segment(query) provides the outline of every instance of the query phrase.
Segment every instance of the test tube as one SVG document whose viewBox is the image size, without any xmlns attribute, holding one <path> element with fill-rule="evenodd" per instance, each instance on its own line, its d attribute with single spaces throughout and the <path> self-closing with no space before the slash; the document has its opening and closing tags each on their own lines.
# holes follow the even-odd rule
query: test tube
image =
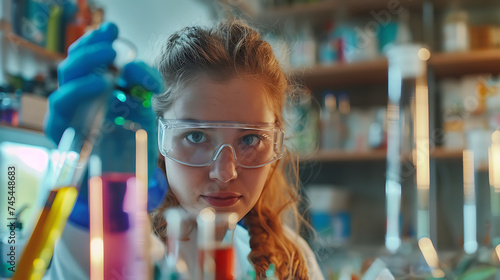
<svg viewBox="0 0 500 280">
<path fill-rule="evenodd" d="M 52 187 L 48 195 L 37 222 L 20 258 L 17 270 L 12 279 L 28 279 L 33 280 L 42 279 L 52 257 L 55 242 L 61 235 L 67 220 L 73 208 L 78 193 L 78 189 L 84 174 L 90 154 L 98 136 L 104 117 L 105 106 L 104 97 L 84 108 L 89 113 L 81 123 L 81 133 L 76 133 L 74 129 L 70 127 L 64 133 L 60 141 L 58 148 L 59 159 L 56 164 L 50 183 Z"/>
<path fill-rule="evenodd" d="M 180 208 L 171 208 L 166 210 L 164 216 L 167 223 L 167 236 L 166 240 L 167 248 L 166 262 L 162 268 L 161 279 L 164 280 L 184 280 L 193 279 L 193 274 L 189 269 L 186 259 L 196 259 L 196 252 L 192 253 L 185 250 L 181 250 L 180 245 L 183 240 L 189 240 L 194 232 L 196 221 L 195 217 L 190 216 L 186 211 Z"/>
<path fill-rule="evenodd" d="M 491 244 L 496 251 L 500 262 L 500 130 L 495 130 L 491 136 L 491 143 L 489 151 L 489 181 L 490 185 L 491 215 L 491 225 L 490 230 L 491 240 Z"/>
<path fill-rule="evenodd" d="M 111 279 L 115 278 L 150 279 L 151 275 L 151 264 L 149 250 L 150 246 L 149 242 L 151 225 L 149 223 L 147 208 L 147 133 L 142 129 L 135 131 L 117 125 L 104 136 L 91 159 L 91 183 L 89 191 L 91 199 L 89 203 L 92 210 L 90 214 L 91 269 L 92 279 Z M 115 137 L 121 138 L 121 143 L 116 143 L 117 149 L 125 149 L 120 153 L 116 153 L 116 149 L 109 147 L 113 142 L 117 142 Z"/>
<path fill-rule="evenodd" d="M 150 279 L 152 272 L 152 266 L 150 258 L 149 245 L 151 230 L 147 209 L 148 163 L 148 135 L 143 128 L 149 124 L 149 131 L 155 132 L 155 117 L 150 108 L 150 101 L 152 93 L 139 86 L 131 89 L 130 94 L 126 94 L 118 90 L 113 93 L 113 104 L 103 126 L 100 140 L 94 150 L 90 176 L 96 184 L 90 186 L 89 194 L 97 199 L 89 200 L 90 209 L 101 209 L 90 213 L 91 248 L 96 249 L 91 252 L 91 274 L 95 275 L 96 279 L 108 279 L 124 277 L 131 277 L 135 279 Z M 128 109 L 122 110 L 122 106 Z"/>
<path fill-rule="evenodd" d="M 401 231 L 403 227 L 401 223 L 401 218 L 412 220 L 414 209 L 402 215 L 401 206 L 403 187 L 412 193 L 416 191 L 416 223 L 410 222 L 416 230 L 417 239 L 430 236 L 429 227 L 429 187 L 430 183 L 429 134 L 429 112 L 426 62 L 430 56 L 430 52 L 424 47 L 414 44 L 402 44 L 391 47 L 387 53 L 389 69 L 387 120 L 387 135 L 386 197 L 387 225 L 385 241 L 385 247 L 391 254 L 397 254 L 402 244 Z M 397 264 L 401 267 L 392 267 L 393 273 L 398 274 L 407 274 L 407 264 Z"/>
<path fill-rule="evenodd" d="M 491 217 L 490 233 L 491 239 L 491 246 L 493 253 L 492 263 L 497 267 L 496 272 L 496 279 L 500 278 L 500 271 L 497 269 L 500 264 L 500 131 L 498 128 L 491 134 L 491 143 L 489 151 L 489 161 L 490 191 L 491 211 L 490 209 Z"/>
<path fill-rule="evenodd" d="M 81 182 L 87 163 L 89 157 L 103 119 L 104 109 L 102 103 L 95 103 L 89 110 L 94 111 L 92 115 L 84 122 L 89 128 L 89 132 L 83 139 L 76 134 L 74 128 L 68 128 L 64 133 L 59 144 L 58 149 L 59 159 L 56 164 L 55 170 L 50 183 L 53 187 L 49 193 L 34 229 L 19 260 L 18 268 L 12 279 L 42 279 L 52 257 L 55 242 L 61 235 L 67 220 L 73 208 L 78 192 L 78 188 Z"/>
<path fill-rule="evenodd" d="M 235 260 L 233 242 L 233 235 L 239 216 L 235 213 L 217 213 L 213 208 L 209 207 L 200 211 L 197 221 L 198 227 L 198 257 L 199 273 L 200 279 L 207 280 L 224 280 L 235 279 Z"/>
<path fill-rule="evenodd" d="M 496 254 L 495 250 L 488 250 L 485 248 L 480 249 L 477 234 L 478 230 L 477 203 L 476 192 L 481 181 L 480 177 L 483 167 L 482 149 L 488 147 L 488 144 L 479 146 L 473 145 L 468 149 L 463 151 L 463 232 L 463 250 L 464 254 L 462 254 L 456 265 L 455 273 L 460 279 L 467 276 L 473 279 L 498 279 L 499 275 L 495 276 L 497 269 L 493 266 L 498 265 L 498 261 L 491 262 L 490 257 Z M 496 150 L 493 145 L 490 148 L 489 154 L 490 171 L 495 170 L 494 163 L 491 167 L 492 161 L 496 160 L 492 157 L 492 150 Z M 491 221 L 493 225 L 495 219 L 492 211 Z M 484 136 L 484 132 L 480 132 L 479 136 Z M 492 202 L 495 198 L 492 192 Z M 498 206 L 492 205 L 492 210 Z M 490 175 L 490 184 L 491 182 L 491 174 Z"/>
<path fill-rule="evenodd" d="M 464 203 L 463 207 L 464 223 L 464 251 L 468 254 L 472 254 L 476 252 L 478 248 L 477 235 L 476 237 L 477 229 L 476 207 L 475 184 L 474 152 L 470 150 L 463 150 L 463 183 Z"/>
<path fill-rule="evenodd" d="M 108 112 L 107 108 L 109 97 L 114 91 L 108 91 L 96 100 L 84 102 L 77 108 L 71 127 L 65 131 L 60 141 L 58 149 L 60 158 L 55 169 L 56 171 L 52 176 L 51 184 L 52 188 L 42 209 L 35 227 L 20 258 L 17 270 L 12 279 L 17 280 L 27 279 L 34 280 L 42 278 L 52 257 L 55 242 L 61 235 L 67 220 L 73 208 L 81 181 L 86 170 L 87 164 L 95 144 L 102 136 L 105 117 Z M 135 58 L 136 52 L 135 47 L 125 40 L 120 39 L 114 41 L 113 48 L 118 52 L 114 64 L 106 72 L 103 68 L 101 74 L 113 84 L 121 67 Z"/>
</svg>

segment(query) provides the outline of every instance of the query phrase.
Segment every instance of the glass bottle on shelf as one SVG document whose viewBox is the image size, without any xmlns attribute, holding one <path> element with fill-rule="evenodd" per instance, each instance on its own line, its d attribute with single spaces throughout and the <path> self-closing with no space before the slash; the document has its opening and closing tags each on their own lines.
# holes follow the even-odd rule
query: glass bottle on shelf
<svg viewBox="0 0 500 280">
<path fill-rule="evenodd" d="M 19 126 L 20 101 L 21 91 L 17 89 L 15 93 L 10 93 L 0 92 L 0 121 L 7 124 L 11 126 Z"/>
<path fill-rule="evenodd" d="M 67 52 L 69 46 L 74 42 L 86 32 L 88 27 L 91 23 L 91 12 L 86 0 L 78 0 L 77 8 L 78 9 L 72 20 L 66 25 L 65 36 L 65 44 L 64 48 Z"/>
<path fill-rule="evenodd" d="M 323 34 L 321 34 L 321 39 L 319 43 L 318 60 L 319 64 L 324 65 L 334 64 L 337 60 L 337 53 L 334 47 L 333 36 L 333 28 L 334 30 L 333 22 L 329 22 L 325 24 L 323 30 L 322 29 Z"/>
<path fill-rule="evenodd" d="M 336 11 L 334 23 L 334 28 L 332 36 L 333 46 L 334 44 L 334 50 L 336 54 L 337 61 L 341 63 L 348 63 L 354 61 L 356 57 L 354 56 L 358 53 L 356 51 L 358 48 L 357 35 L 353 27 L 353 24 L 347 20 L 348 14 L 345 8 L 341 8 Z"/>
<path fill-rule="evenodd" d="M 462 9 L 461 10 L 455 2 L 446 14 L 443 23 L 442 31 L 443 43 L 443 51 L 447 52 L 462 51 L 467 51 L 469 48 L 469 44 L 468 15 L 466 11 Z"/>
<path fill-rule="evenodd" d="M 323 96 L 323 108 L 320 115 L 321 135 L 320 148 L 323 150 L 329 150 L 338 149 L 342 148 L 343 142 L 342 136 L 343 136 L 341 125 L 340 115 L 337 109 L 337 103 L 335 95 L 331 92 L 325 92 Z"/>
<path fill-rule="evenodd" d="M 310 67 L 315 65 L 316 61 L 316 41 L 314 36 L 313 31 L 312 25 L 310 21 L 302 21 L 297 25 L 295 27 L 295 23 L 290 22 L 286 27 L 287 36 L 292 36 L 292 34 L 297 34 L 294 42 L 291 47 L 290 66 L 298 68 L 301 67 Z"/>
</svg>

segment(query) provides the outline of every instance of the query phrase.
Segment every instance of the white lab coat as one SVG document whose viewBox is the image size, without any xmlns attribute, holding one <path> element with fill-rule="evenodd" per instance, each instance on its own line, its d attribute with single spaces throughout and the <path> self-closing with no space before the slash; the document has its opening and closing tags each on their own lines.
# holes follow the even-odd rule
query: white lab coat
<svg viewBox="0 0 500 280">
<path fill-rule="evenodd" d="M 90 276 L 89 245 L 89 234 L 88 230 L 80 227 L 68 221 L 60 240 L 56 243 L 52 263 L 43 280 L 64 280 L 68 279 L 77 280 L 88 280 Z M 236 254 L 236 260 L 237 266 L 236 273 L 237 279 L 242 279 L 247 276 L 249 271 L 253 271 L 253 268 L 249 262 L 247 257 L 251 250 L 249 244 L 250 237 L 246 229 L 238 225 L 235 230 L 234 235 L 234 243 Z M 286 232 L 294 241 L 301 251 L 305 259 L 308 269 L 310 279 L 315 280 L 325 280 L 319 267 L 318 263 L 312 250 L 303 238 L 297 235 L 287 227 Z"/>
</svg>

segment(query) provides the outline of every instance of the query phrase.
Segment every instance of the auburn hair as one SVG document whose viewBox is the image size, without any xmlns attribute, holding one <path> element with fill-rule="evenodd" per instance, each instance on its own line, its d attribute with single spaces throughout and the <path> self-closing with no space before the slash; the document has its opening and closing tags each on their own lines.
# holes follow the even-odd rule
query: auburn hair
<svg viewBox="0 0 500 280">
<path fill-rule="evenodd" d="M 208 27 L 186 27 L 170 36 L 159 57 L 157 65 L 166 83 L 166 92 L 154 97 L 152 105 L 156 114 L 160 116 L 169 108 L 181 93 L 181 89 L 199 74 L 208 74 L 217 79 L 229 79 L 241 74 L 258 79 L 265 88 L 278 124 L 285 125 L 285 120 L 282 114 L 287 94 L 292 92 L 292 86 L 274 54 L 270 44 L 262 39 L 258 31 L 239 20 L 230 20 Z M 286 147 L 283 158 L 273 164 L 260 197 L 243 221 L 248 228 L 251 252 L 248 257 L 254 268 L 258 278 L 263 278 L 270 264 L 274 264 L 279 279 L 309 279 L 305 260 L 296 244 L 286 232 L 284 226 L 289 226 L 298 231 L 304 220 L 298 211 L 299 196 L 298 191 L 297 159 Z M 155 231 L 163 241 L 166 237 L 166 223 L 162 213 L 168 208 L 180 205 L 175 196 L 170 190 L 161 206 L 151 214 Z M 158 164 L 165 172 L 164 158 L 160 156 Z"/>
</svg>

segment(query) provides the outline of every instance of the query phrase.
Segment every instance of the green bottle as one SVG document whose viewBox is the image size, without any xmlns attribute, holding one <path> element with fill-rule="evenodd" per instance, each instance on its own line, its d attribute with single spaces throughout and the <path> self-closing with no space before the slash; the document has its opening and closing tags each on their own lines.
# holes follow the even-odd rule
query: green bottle
<svg viewBox="0 0 500 280">
<path fill-rule="evenodd" d="M 53 5 L 50 10 L 47 28 L 46 49 L 52 52 L 59 53 L 62 51 L 58 48 L 61 46 L 61 36 L 60 29 L 62 14 L 62 8 L 58 5 Z"/>
</svg>

